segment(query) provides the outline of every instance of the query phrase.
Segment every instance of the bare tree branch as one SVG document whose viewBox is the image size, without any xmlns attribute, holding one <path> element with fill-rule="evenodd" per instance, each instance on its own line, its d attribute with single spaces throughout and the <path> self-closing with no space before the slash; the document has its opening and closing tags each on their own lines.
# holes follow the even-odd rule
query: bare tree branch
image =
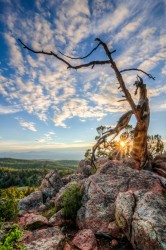
<svg viewBox="0 0 166 250">
<path fill-rule="evenodd" d="M 43 54 L 56 57 L 58 59 L 64 63 L 69 67 L 66 68 L 69 68 L 76 69 L 76 70 L 81 68 L 86 67 L 92 66 L 92 69 L 95 65 L 99 65 L 110 64 L 110 61 L 109 60 L 103 61 L 92 61 L 88 63 L 82 64 L 75 66 L 71 65 L 70 63 L 59 56 L 53 52 L 52 51 L 48 52 L 42 51 L 44 50 L 40 51 L 37 51 L 32 49 L 26 45 L 19 39 L 17 40 L 24 46 L 22 47 L 36 54 Z"/>
<path fill-rule="evenodd" d="M 87 56 L 79 57 L 71 57 L 62 53 L 61 51 L 58 51 L 59 53 L 68 58 L 77 60 L 78 59 L 84 59 L 91 55 L 100 45 L 100 43 L 93 49 L 91 49 L 93 50 L 86 55 Z"/>
<path fill-rule="evenodd" d="M 155 80 L 155 77 L 154 77 L 150 74 L 140 69 L 135 68 L 132 68 L 128 69 L 124 69 L 120 71 L 120 73 L 128 71 L 139 71 L 145 74 L 151 79 Z"/>
<path fill-rule="evenodd" d="M 24 46 L 22 47 L 32 52 L 37 54 L 41 54 L 50 55 L 55 57 L 66 64 L 69 68 L 71 67 L 70 63 L 69 63 L 62 58 L 60 57 L 56 54 L 51 51 L 50 52 L 46 52 L 42 50 L 43 51 L 37 51 L 32 49 L 26 45 L 19 39 L 17 40 Z"/>
<path fill-rule="evenodd" d="M 78 59 L 84 59 L 88 57 L 96 50 L 97 50 L 97 48 L 101 45 L 100 41 L 97 46 L 91 50 L 88 54 L 82 57 L 73 57 L 66 55 L 60 51 L 58 51 L 59 53 L 68 58 L 77 60 Z M 116 52 L 116 50 L 114 50 L 110 52 L 112 54 Z"/>
<path fill-rule="evenodd" d="M 93 69 L 95 65 L 99 65 L 110 64 L 110 61 L 108 60 L 104 61 L 92 61 L 88 63 L 82 64 L 77 66 L 73 66 L 71 65 L 67 68 L 78 69 L 85 67 L 88 67 L 92 65 L 92 69 Z"/>
</svg>

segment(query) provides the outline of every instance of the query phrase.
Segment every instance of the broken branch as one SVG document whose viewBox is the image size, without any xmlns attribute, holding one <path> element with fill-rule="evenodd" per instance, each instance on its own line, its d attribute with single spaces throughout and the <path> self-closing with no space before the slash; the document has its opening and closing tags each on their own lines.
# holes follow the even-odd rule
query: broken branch
<svg viewBox="0 0 166 250">
<path fill-rule="evenodd" d="M 150 74 L 140 69 L 136 68 L 132 68 L 128 69 L 125 69 L 120 71 L 120 73 L 122 73 L 128 71 L 139 71 L 145 74 L 146 75 L 151 79 L 155 80 L 155 77 L 154 77 Z"/>
</svg>

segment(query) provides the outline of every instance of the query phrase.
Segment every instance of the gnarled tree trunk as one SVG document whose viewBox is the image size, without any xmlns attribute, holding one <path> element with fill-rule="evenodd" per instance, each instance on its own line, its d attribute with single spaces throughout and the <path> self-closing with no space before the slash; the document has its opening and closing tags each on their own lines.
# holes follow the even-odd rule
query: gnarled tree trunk
<svg viewBox="0 0 166 250">
<path fill-rule="evenodd" d="M 137 106 L 138 115 L 139 115 L 141 122 L 137 122 L 136 126 L 134 130 L 133 147 L 131 152 L 131 156 L 133 159 L 135 163 L 135 168 L 140 170 L 143 166 L 145 163 L 147 159 L 147 134 L 149 125 L 150 117 L 150 113 L 149 102 L 147 97 L 147 93 L 146 84 L 144 84 L 142 78 L 140 78 L 140 81 L 136 81 L 136 87 L 139 88 L 140 94 L 139 102 Z"/>
</svg>

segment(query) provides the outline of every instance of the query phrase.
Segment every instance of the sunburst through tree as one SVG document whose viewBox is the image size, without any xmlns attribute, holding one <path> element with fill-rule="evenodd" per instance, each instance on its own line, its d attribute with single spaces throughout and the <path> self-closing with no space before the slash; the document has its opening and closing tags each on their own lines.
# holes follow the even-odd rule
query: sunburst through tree
<svg viewBox="0 0 166 250">
<path fill-rule="evenodd" d="M 98 147 L 96 150 L 96 157 L 108 157 L 109 159 L 118 160 L 122 160 L 123 158 L 130 157 L 133 145 L 133 138 L 134 134 L 133 133 L 133 129 L 132 125 L 127 125 L 124 130 L 124 132 L 120 135 L 118 139 L 115 140 L 115 137 L 113 140 L 109 135 L 106 139 L 108 140 L 103 141 Z M 148 135 L 147 142 L 147 146 L 149 154 L 151 158 L 156 156 L 158 154 L 162 154 L 164 151 L 164 144 L 162 140 L 160 135 Z M 95 137 L 96 141 L 99 141 L 110 127 L 108 128 L 104 126 L 101 126 L 96 129 L 99 135 Z M 88 149 L 85 154 L 86 159 L 91 159 L 91 155 L 92 153 L 90 149 Z"/>
<path fill-rule="evenodd" d="M 115 140 L 114 140 L 110 137 L 111 138 L 107 137 L 107 140 L 103 141 L 104 142 L 100 144 L 96 151 L 96 156 L 99 157 L 108 157 L 111 159 L 115 159 L 120 160 L 125 157 L 129 157 L 132 146 L 132 126 L 128 125 L 129 126 L 126 126 L 125 130 L 119 137 L 119 139 Z M 106 128 L 105 126 L 101 126 L 96 129 L 99 135 L 95 138 L 97 141 L 101 139 L 99 138 L 102 138 L 104 133 L 110 128 Z M 90 153 L 89 149 L 88 152 Z M 88 154 L 89 153 L 85 154 L 88 155 Z"/>
</svg>

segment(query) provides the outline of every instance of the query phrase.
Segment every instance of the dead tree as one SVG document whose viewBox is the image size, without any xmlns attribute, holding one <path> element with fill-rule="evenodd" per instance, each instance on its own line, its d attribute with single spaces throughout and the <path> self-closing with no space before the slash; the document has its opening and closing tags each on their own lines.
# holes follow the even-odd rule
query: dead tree
<svg viewBox="0 0 166 250">
<path fill-rule="evenodd" d="M 19 39 L 18 39 L 25 49 L 37 54 L 44 54 L 48 56 L 53 56 L 59 60 L 66 64 L 68 69 L 79 69 L 85 67 L 90 67 L 92 68 L 96 65 L 102 65 L 109 64 L 114 72 L 118 81 L 119 85 L 119 89 L 123 92 L 125 99 L 119 101 L 128 101 L 131 108 L 131 110 L 124 114 L 119 120 L 115 128 L 114 129 L 110 129 L 104 133 L 94 146 L 92 150 L 92 163 L 94 163 L 95 157 L 95 152 L 98 147 L 105 141 L 108 136 L 112 135 L 116 136 L 123 129 L 128 125 L 130 119 L 132 114 L 134 114 L 136 118 L 137 122 L 136 126 L 134 130 L 133 149 L 131 155 L 135 164 L 135 168 L 140 170 L 144 164 L 146 160 L 147 156 L 147 132 L 148 130 L 150 113 L 148 100 L 147 95 L 146 84 L 143 83 L 143 79 L 138 76 L 136 83 L 135 81 L 136 90 L 135 94 L 137 94 L 137 90 L 139 89 L 139 95 L 140 93 L 139 101 L 138 105 L 135 104 L 128 89 L 127 89 L 124 81 L 122 75 L 123 72 L 132 71 L 138 71 L 143 73 L 153 80 L 156 79 L 151 75 L 141 69 L 135 68 L 131 68 L 127 69 L 119 70 L 115 62 L 112 57 L 112 54 L 117 50 L 110 51 L 107 45 L 102 41 L 98 38 L 96 38 L 97 46 L 91 50 L 88 54 L 82 57 L 71 57 L 66 55 L 59 51 L 58 50 L 59 54 L 55 53 L 52 51 L 47 52 L 42 50 L 37 51 L 31 48 L 26 45 Z M 94 51 L 98 49 L 99 46 L 102 46 L 109 60 L 90 61 L 90 62 L 77 65 L 72 65 L 66 58 L 75 60 L 80 59 L 84 59 L 90 56 Z"/>
</svg>

